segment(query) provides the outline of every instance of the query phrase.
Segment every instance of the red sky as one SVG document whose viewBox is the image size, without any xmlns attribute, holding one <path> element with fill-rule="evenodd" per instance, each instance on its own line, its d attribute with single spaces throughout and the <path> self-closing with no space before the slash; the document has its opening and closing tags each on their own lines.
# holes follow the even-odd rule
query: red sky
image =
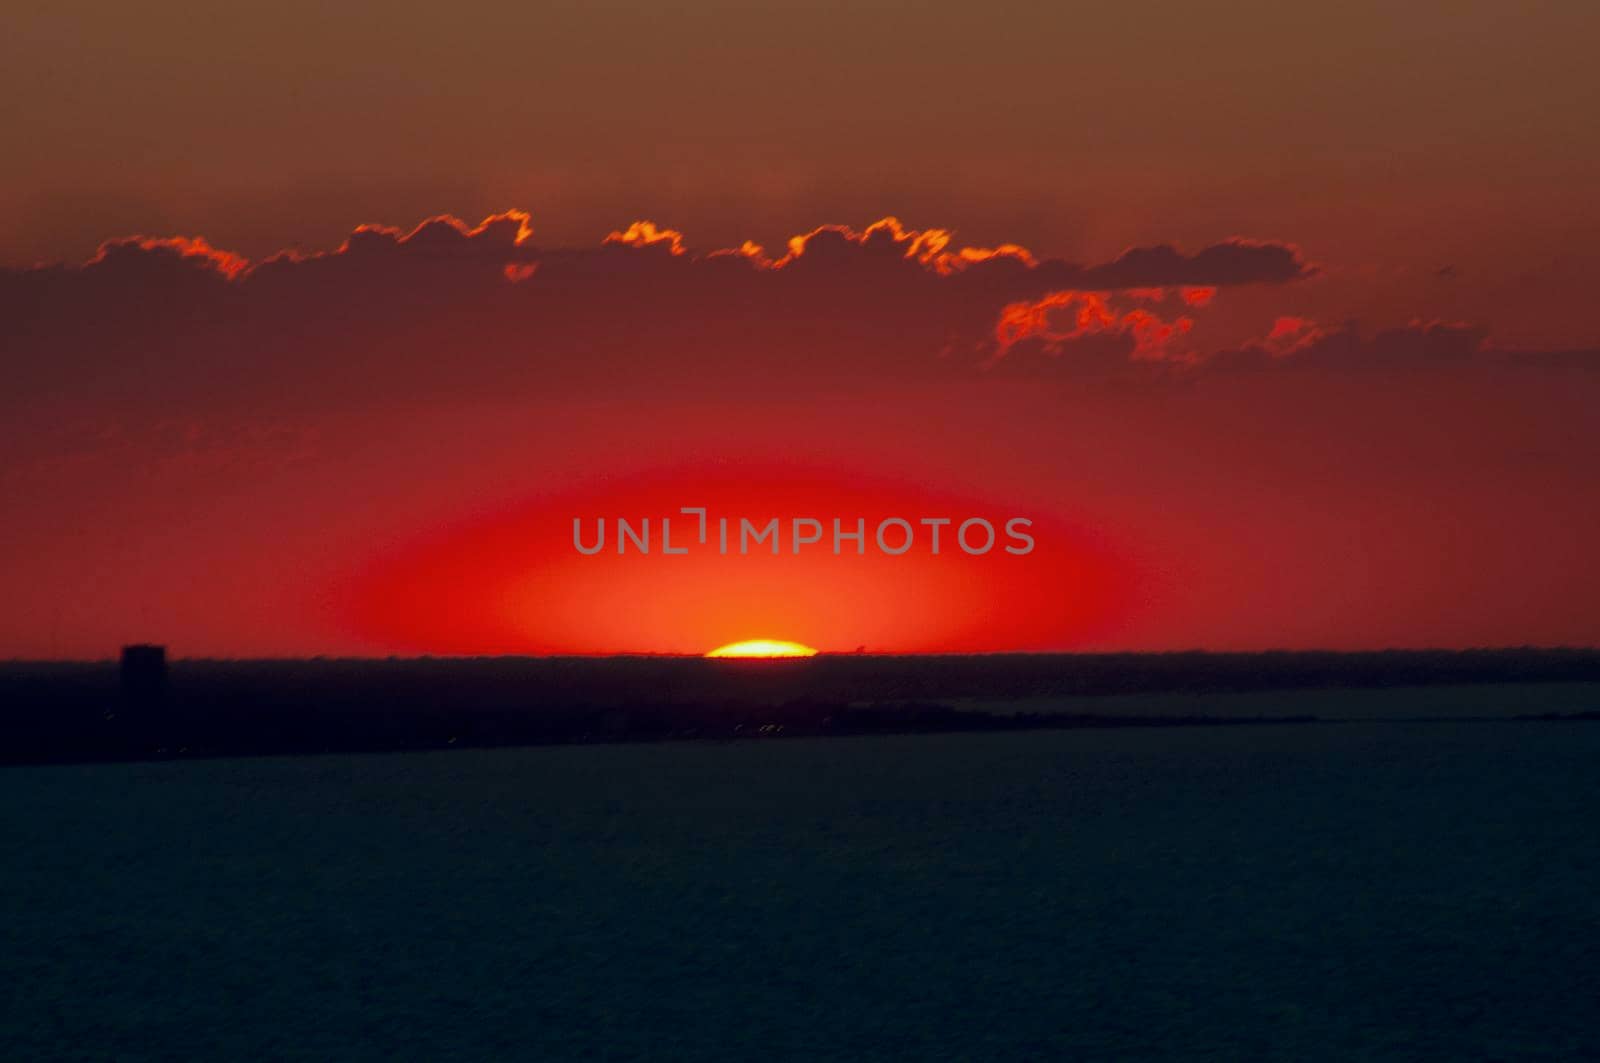
<svg viewBox="0 0 1600 1063">
<path fill-rule="evenodd" d="M 250 17 L 199 6 L 83 4 L 24 11 L 0 44 L 0 132 L 18 151 L 0 176 L 0 538 L 0 656 L 104 656 L 129 639 L 165 640 L 177 654 L 698 651 L 743 637 L 795 638 L 827 649 L 942 650 L 1600 643 L 1599 334 L 1591 307 L 1600 269 L 1593 5 L 1236 5 L 1201 17 L 1186 5 L 490 5 L 276 6 Z M 1027 557 L 582 557 L 570 547 L 571 518 L 655 517 L 710 499 L 736 517 L 1028 516 L 1040 547 Z"/>
</svg>

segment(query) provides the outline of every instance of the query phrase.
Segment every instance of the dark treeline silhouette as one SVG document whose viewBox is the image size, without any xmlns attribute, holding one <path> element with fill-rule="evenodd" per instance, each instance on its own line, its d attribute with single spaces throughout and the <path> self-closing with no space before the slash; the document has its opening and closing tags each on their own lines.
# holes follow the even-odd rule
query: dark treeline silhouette
<svg viewBox="0 0 1600 1063">
<path fill-rule="evenodd" d="M 835 654 L 800 660 L 711 660 L 687 657 L 338 659 L 164 662 L 156 647 L 130 647 L 122 663 L 0 663 L 0 762 L 36 762 L 185 756 L 394 750 L 574 742 L 1027 729 L 1045 727 L 1195 725 L 1309 721 L 1312 717 L 1288 715 L 1262 718 L 1120 715 L 1113 711 L 1018 713 L 959 709 L 940 702 L 968 698 L 999 700 L 1167 692 L 1211 693 L 1339 687 L 1377 687 L 1456 683 L 1600 681 L 1600 650 L 1532 650 L 1006 655 L 903 657 Z"/>
</svg>

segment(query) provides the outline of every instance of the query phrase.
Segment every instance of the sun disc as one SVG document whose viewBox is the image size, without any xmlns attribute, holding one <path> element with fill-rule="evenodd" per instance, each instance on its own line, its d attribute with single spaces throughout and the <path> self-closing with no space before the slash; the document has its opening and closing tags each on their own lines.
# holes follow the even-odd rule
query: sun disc
<svg viewBox="0 0 1600 1063">
<path fill-rule="evenodd" d="M 716 648 L 705 655 L 710 658 L 752 658 L 807 657 L 814 656 L 819 652 L 811 647 L 793 641 L 766 639 L 751 639 L 732 643 Z"/>
</svg>

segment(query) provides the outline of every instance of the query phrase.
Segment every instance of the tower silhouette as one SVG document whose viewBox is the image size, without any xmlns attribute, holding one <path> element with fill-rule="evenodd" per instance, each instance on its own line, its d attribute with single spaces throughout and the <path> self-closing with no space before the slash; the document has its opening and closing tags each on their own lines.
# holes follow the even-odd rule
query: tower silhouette
<svg viewBox="0 0 1600 1063">
<path fill-rule="evenodd" d="M 130 704 L 149 705 L 160 700 L 166 689 L 167 672 L 165 647 L 151 644 L 134 644 L 122 647 L 120 669 L 120 685 L 124 700 Z"/>
</svg>

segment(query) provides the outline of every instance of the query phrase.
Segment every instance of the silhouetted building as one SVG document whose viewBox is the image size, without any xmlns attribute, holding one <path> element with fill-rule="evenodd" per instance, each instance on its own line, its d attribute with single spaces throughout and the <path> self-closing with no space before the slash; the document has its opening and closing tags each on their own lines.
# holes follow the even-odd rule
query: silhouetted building
<svg viewBox="0 0 1600 1063">
<path fill-rule="evenodd" d="M 130 701 L 149 702 L 159 699 L 165 691 L 167 672 L 165 648 L 158 645 L 136 644 L 123 647 L 121 654 L 120 679 L 122 695 Z"/>
</svg>

